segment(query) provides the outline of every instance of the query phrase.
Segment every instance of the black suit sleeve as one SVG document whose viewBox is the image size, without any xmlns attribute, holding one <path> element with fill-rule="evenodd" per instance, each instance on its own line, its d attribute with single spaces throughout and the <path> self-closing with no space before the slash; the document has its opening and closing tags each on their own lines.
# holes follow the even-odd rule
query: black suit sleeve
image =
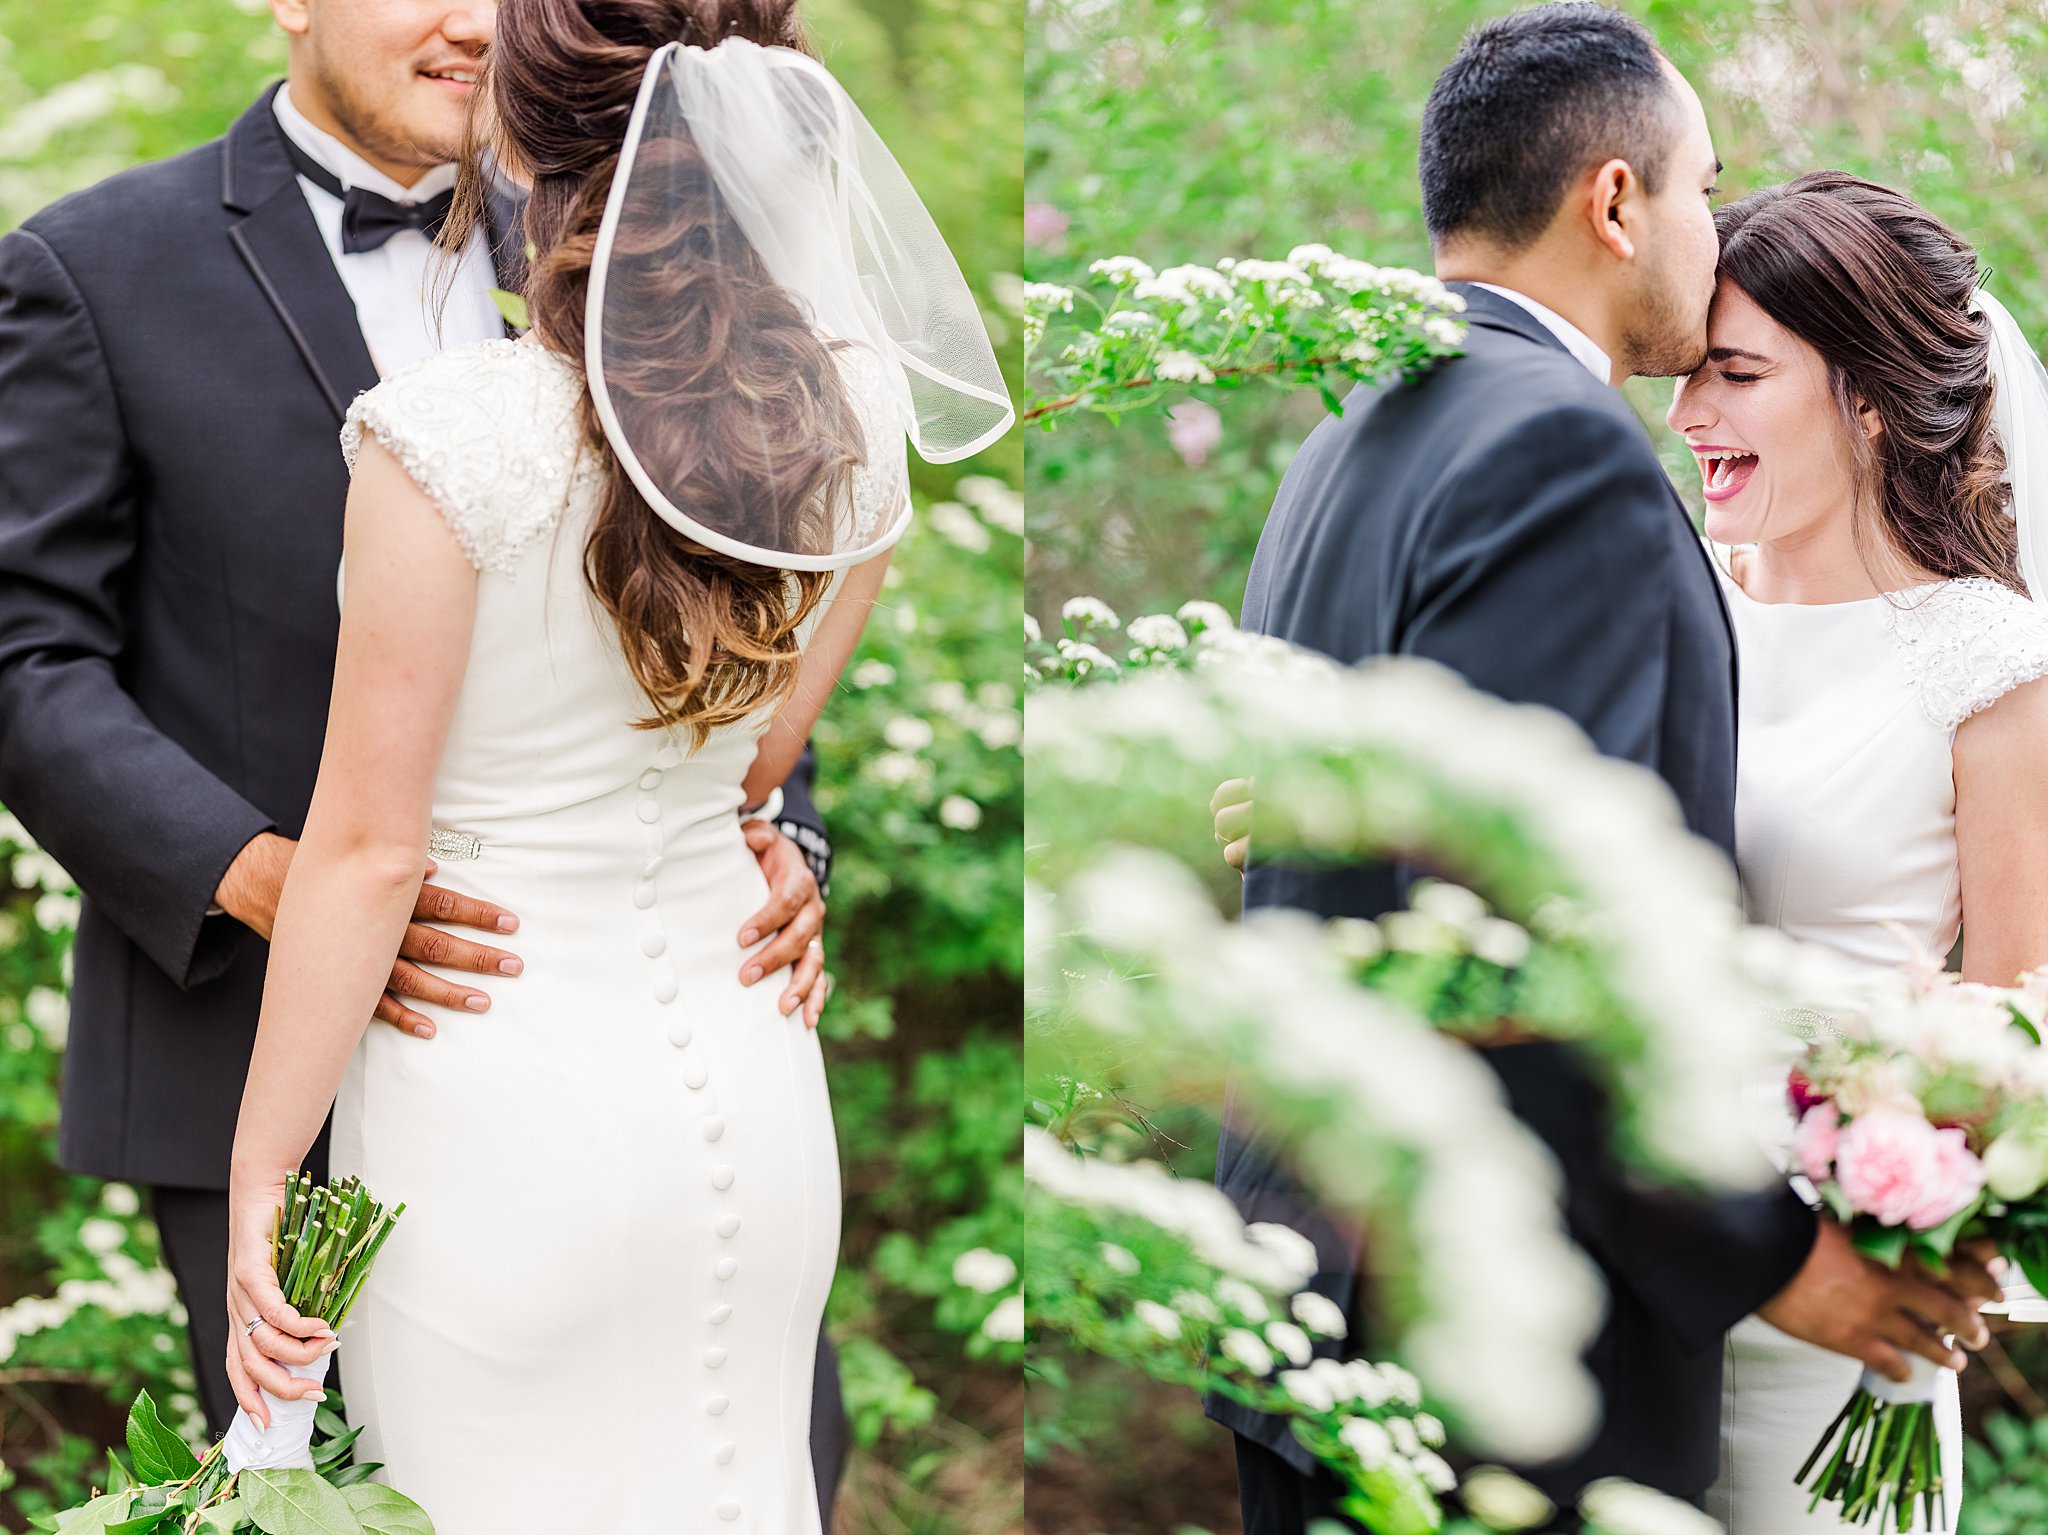
<svg viewBox="0 0 2048 1535">
<path fill-rule="evenodd" d="M 273 822 L 162 732 L 123 688 L 119 672 L 128 638 L 122 598 L 137 546 L 137 499 L 118 406 L 92 315 L 54 250 L 30 231 L 0 237 L 0 799 L 76 880 L 84 893 L 182 987 L 208 980 L 227 964 L 239 923 L 205 916 L 222 875 L 243 846 Z"/>
<path fill-rule="evenodd" d="M 1399 648 L 1449 665 L 1477 687 L 1507 699 L 1549 705 L 1576 721 L 1603 753 L 1654 769 L 1665 700 L 1673 559 L 1683 550 L 1664 473 L 1632 420 L 1585 407 L 1563 407 L 1539 416 L 1457 480 L 1430 525 Z M 1564 1049 L 1488 1052 L 1520 1116 L 1544 1139 L 1565 1170 L 1574 1225 L 1584 1239 L 1689 1348 L 1707 1347 L 1791 1280 L 1812 1247 L 1816 1218 L 1787 1186 L 1748 1195 L 1692 1197 L 1638 1185 L 1609 1155 L 1604 1110 L 1582 1062 Z"/>
<path fill-rule="evenodd" d="M 813 794 L 817 766 L 814 748 L 808 741 L 782 787 L 783 803 L 776 824 L 802 850 L 822 893 L 828 889 L 832 854 L 832 848 Z"/>
</svg>

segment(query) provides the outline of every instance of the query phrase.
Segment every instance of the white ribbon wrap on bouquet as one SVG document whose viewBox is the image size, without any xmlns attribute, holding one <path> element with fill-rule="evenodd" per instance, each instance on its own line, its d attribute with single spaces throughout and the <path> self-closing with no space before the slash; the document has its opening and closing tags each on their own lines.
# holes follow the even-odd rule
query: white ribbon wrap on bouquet
<svg viewBox="0 0 2048 1535">
<path fill-rule="evenodd" d="M 2000 1301 L 1985 1305 L 1982 1309 L 1985 1315 L 2004 1315 L 2012 1322 L 2028 1324 L 2048 1323 L 2048 1302 L 2033 1285 L 2022 1279 L 2004 1284 Z"/>
<path fill-rule="evenodd" d="M 238 1410 L 224 1440 L 223 1457 L 232 1473 L 253 1467 L 261 1469 L 313 1468 L 310 1446 L 318 1403 L 314 1399 L 280 1400 L 264 1389 L 260 1393 L 271 1424 L 267 1431 L 260 1429 L 243 1408 Z M 296 1378 L 324 1383 L 332 1357 L 330 1352 L 308 1365 L 283 1365 Z"/>
<path fill-rule="evenodd" d="M 1861 1378 L 1861 1390 L 1881 1402 L 1896 1405 L 1920 1403 L 1932 1404 L 1936 1401 L 1941 1378 L 1946 1372 L 1943 1367 L 1917 1354 L 1905 1356 L 1911 1374 L 1906 1382 L 1900 1383 L 1866 1368 Z"/>
</svg>

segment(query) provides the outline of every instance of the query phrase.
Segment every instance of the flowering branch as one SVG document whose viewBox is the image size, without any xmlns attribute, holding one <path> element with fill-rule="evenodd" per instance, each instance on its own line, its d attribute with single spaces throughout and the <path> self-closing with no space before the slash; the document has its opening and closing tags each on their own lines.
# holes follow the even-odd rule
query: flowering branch
<svg viewBox="0 0 2048 1535">
<path fill-rule="evenodd" d="M 1111 416 L 1156 404 L 1195 385 L 1229 389 L 1265 381 L 1284 387 L 1315 387 L 1331 410 L 1342 411 L 1335 385 L 1414 376 L 1463 347 L 1462 300 L 1432 277 L 1401 268 L 1381 268 L 1334 252 L 1324 244 L 1296 246 L 1285 261 L 1223 259 L 1212 267 L 1189 263 L 1158 272 L 1132 256 L 1099 259 L 1088 269 L 1105 293 L 1048 283 L 1027 283 L 1025 318 L 1027 385 L 1023 419 L 1049 428 L 1059 416 L 1088 410 Z M 1068 322 L 1080 303 L 1093 323 Z"/>
</svg>

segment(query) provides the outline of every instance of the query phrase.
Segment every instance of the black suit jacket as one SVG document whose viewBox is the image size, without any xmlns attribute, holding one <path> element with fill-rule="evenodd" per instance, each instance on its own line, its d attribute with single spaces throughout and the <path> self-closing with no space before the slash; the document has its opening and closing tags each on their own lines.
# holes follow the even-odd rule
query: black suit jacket
<svg viewBox="0 0 2048 1535">
<path fill-rule="evenodd" d="M 1427 656 L 1504 699 L 1548 705 L 1573 719 L 1603 752 L 1656 770 L 1675 791 L 1691 829 L 1732 855 L 1735 766 L 1734 650 L 1726 612 L 1703 550 L 1634 413 L 1518 304 L 1460 283 L 1469 307 L 1467 352 L 1413 383 L 1353 391 L 1342 414 L 1321 422 L 1290 465 L 1262 535 L 1245 596 L 1243 624 L 1350 663 L 1376 655 Z M 1552 1147 L 1566 1175 L 1568 1229 L 1599 1265 L 1611 1294 L 1610 1317 L 1587 1359 L 1605 1398 L 1604 1422 L 1591 1446 L 1565 1464 L 1522 1469 L 1562 1503 L 1593 1477 L 1620 1474 L 1685 1498 L 1699 1496 L 1717 1474 L 1721 1335 L 1790 1280 L 1812 1246 L 1815 1218 L 1789 1190 L 1708 1200 L 1637 1188 L 1608 1157 L 1603 1095 L 1566 1048 L 1545 1043 L 1487 1052 L 1517 1113 Z M 1322 1265 L 1314 1287 L 1349 1305 L 1363 1264 L 1356 1235 L 1322 1213 L 1227 1109 L 1216 1178 L 1250 1218 L 1295 1223 L 1316 1241 Z M 1388 864 L 1314 871 L 1253 860 L 1243 889 L 1246 909 L 1286 905 L 1326 915 L 1378 916 L 1403 904 L 1411 872 Z M 1212 1398 L 1211 1414 L 1308 1470 L 1312 1463 L 1282 1423 Z"/>
<path fill-rule="evenodd" d="M 0 799 L 77 881 L 83 894 L 63 1088 L 60 1160 L 73 1171 L 150 1183 L 222 1190 L 261 997 L 267 944 L 231 918 L 206 915 L 223 872 L 253 835 L 301 831 L 322 747 L 338 630 L 336 582 L 348 479 L 336 436 L 347 404 L 378 380 L 349 296 L 308 209 L 270 105 L 272 88 L 219 139 L 171 160 L 132 169 L 55 204 L 0 240 Z M 491 219 L 501 281 L 516 286 L 517 205 L 500 202 Z M 821 833 L 804 769 L 786 788 L 787 814 Z"/>
</svg>

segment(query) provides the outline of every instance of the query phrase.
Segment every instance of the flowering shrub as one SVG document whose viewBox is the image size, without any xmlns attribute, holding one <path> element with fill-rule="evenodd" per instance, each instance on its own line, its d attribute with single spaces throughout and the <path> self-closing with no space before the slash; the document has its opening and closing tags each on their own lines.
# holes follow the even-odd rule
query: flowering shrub
<svg viewBox="0 0 2048 1535">
<path fill-rule="evenodd" d="M 1284 261 L 1224 258 L 1212 265 L 1182 264 L 1157 272 L 1136 257 L 1116 256 L 1091 263 L 1089 286 L 1031 282 L 1024 288 L 1027 400 L 1022 419 L 1050 425 L 1060 415 L 1084 411 L 1119 414 L 1156 405 L 1196 385 L 1228 389 L 1263 381 L 1283 388 L 1316 387 L 1332 410 L 1341 409 L 1335 383 L 1412 376 L 1463 346 L 1462 300 L 1434 278 L 1403 268 L 1383 268 L 1343 255 L 1320 243 L 1297 246 Z"/>
</svg>

